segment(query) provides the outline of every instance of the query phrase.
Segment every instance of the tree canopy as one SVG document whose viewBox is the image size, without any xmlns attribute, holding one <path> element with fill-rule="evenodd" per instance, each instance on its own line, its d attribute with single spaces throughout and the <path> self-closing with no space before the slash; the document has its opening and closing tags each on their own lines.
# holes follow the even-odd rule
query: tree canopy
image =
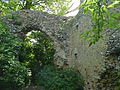
<svg viewBox="0 0 120 90">
<path fill-rule="evenodd" d="M 1 0 L 0 3 L 1 13 L 2 15 L 6 15 L 6 13 L 8 13 L 12 11 L 14 11 L 26 9 L 35 10 L 44 11 L 55 14 L 64 15 L 65 15 L 70 8 L 69 3 L 73 0 Z"/>
</svg>

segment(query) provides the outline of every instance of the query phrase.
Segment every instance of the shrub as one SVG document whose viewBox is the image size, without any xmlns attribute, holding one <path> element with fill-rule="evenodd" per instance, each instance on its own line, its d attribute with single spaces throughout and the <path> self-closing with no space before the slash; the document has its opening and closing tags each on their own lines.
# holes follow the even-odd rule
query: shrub
<svg viewBox="0 0 120 90">
<path fill-rule="evenodd" d="M 54 84 L 51 84 L 53 85 L 49 88 L 52 90 L 83 90 L 84 84 L 83 79 L 82 81 L 82 77 L 79 72 L 78 74 L 78 71 L 73 69 L 65 69 L 60 71 L 59 72 L 58 79 L 56 80 Z"/>
<path fill-rule="evenodd" d="M 113 82 L 117 83 L 116 84 L 114 88 L 114 90 L 120 90 L 120 71 L 119 73 L 118 71 L 117 76 L 113 77 L 117 80 Z"/>
<path fill-rule="evenodd" d="M 37 86 L 38 86 L 45 89 L 46 90 L 83 90 L 84 84 L 84 83 L 80 74 L 81 73 L 79 73 L 75 70 L 74 69 L 70 69 L 60 70 L 60 71 L 56 69 L 52 66 L 48 65 L 46 65 L 46 67 L 45 65 L 37 75 L 36 77 L 37 81 L 36 79 Z"/>
<path fill-rule="evenodd" d="M 3 61 L 4 60 L 0 61 L 1 64 L 1 61 L 3 65 L 4 62 L 4 65 L 0 66 L 0 72 L 1 70 L 0 79 L 0 86 L 1 90 L 21 90 L 26 84 L 27 83 L 29 82 L 28 70 L 25 66 L 21 65 L 18 61 L 10 61 L 8 60 L 4 61 L 6 60 Z"/>
<path fill-rule="evenodd" d="M 15 35 L 11 33 L 9 28 L 6 25 L 6 24 L 1 21 L 0 22 L 0 89 L 3 90 L 14 90 L 18 89 L 17 90 L 22 88 L 27 82 L 28 80 L 29 82 L 28 77 L 28 69 L 19 62 L 18 55 L 20 43 L 18 39 Z"/>
</svg>

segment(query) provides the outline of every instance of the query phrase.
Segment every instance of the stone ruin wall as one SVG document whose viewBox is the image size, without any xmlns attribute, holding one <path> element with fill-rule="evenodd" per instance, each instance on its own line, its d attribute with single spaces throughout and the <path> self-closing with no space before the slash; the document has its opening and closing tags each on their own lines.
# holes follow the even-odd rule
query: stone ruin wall
<svg viewBox="0 0 120 90">
<path fill-rule="evenodd" d="M 54 45 L 55 51 L 56 49 L 55 58 L 56 62 L 58 67 L 61 68 L 62 68 L 65 63 L 67 60 L 65 47 L 66 45 L 66 40 L 68 36 L 66 32 L 63 31 L 63 27 L 69 20 L 69 18 L 61 16 L 56 15 L 52 15 L 45 12 L 34 11 L 28 10 L 23 10 L 21 11 L 13 12 L 8 15 L 5 20 L 10 27 L 11 27 L 11 31 L 16 34 L 22 39 L 24 38 L 27 33 L 33 30 L 42 32 L 44 33 L 50 38 Z M 7 18 L 11 16 L 15 18 Z"/>
<path fill-rule="evenodd" d="M 17 19 L 6 19 L 7 24 L 11 27 L 12 27 L 11 31 L 18 34 L 20 38 L 25 36 L 24 35 L 32 30 L 35 30 L 43 32 L 50 37 L 53 42 L 54 46 L 55 50 L 56 48 L 55 59 L 58 66 L 59 67 L 73 67 L 79 70 L 82 75 L 83 75 L 85 81 L 86 87 L 85 85 L 85 90 L 114 90 L 112 89 L 114 86 L 114 82 L 110 79 L 114 79 L 114 77 L 119 70 L 120 70 L 119 65 L 118 57 L 119 57 L 118 53 L 120 48 L 119 49 L 120 36 L 119 38 L 120 31 L 114 32 L 116 33 L 111 32 L 106 34 L 105 36 L 105 40 L 101 40 L 94 45 L 90 47 L 89 47 L 87 43 L 81 39 L 80 39 L 79 35 L 84 31 L 90 29 L 91 23 L 90 18 L 88 15 L 84 15 L 80 13 L 75 17 L 73 18 L 69 18 L 61 16 L 55 15 L 51 15 L 47 13 L 40 12 L 36 11 L 24 10 L 22 11 L 17 11 L 16 13 L 12 13 L 12 15 L 17 15 Z M 18 25 L 14 22 L 18 21 L 22 23 Z M 109 53 L 110 54 L 106 55 L 107 52 L 114 52 L 113 54 Z M 115 41 L 116 42 L 111 44 L 109 43 L 113 41 Z M 117 49 L 111 49 L 115 47 L 117 47 Z M 114 45 L 118 44 L 118 47 Z M 118 50 L 118 51 L 116 55 L 116 50 Z M 113 71 L 110 73 L 108 72 Z M 109 80 L 107 81 L 104 80 Z"/>
<path fill-rule="evenodd" d="M 89 47 L 87 42 L 86 42 L 81 39 L 80 38 L 80 34 L 85 31 L 90 30 L 91 26 L 90 16 L 89 15 L 85 15 L 79 12 L 75 19 L 71 20 L 67 28 L 68 28 L 71 26 L 73 27 L 65 30 L 69 30 L 67 32 L 69 31 L 69 37 L 68 41 L 69 49 L 68 55 L 69 61 L 69 65 L 76 68 L 80 71 L 83 76 L 85 80 L 85 84 L 86 84 L 85 90 L 114 90 L 114 87 L 117 85 L 116 80 L 119 78 L 115 78 L 120 70 L 120 64 L 119 60 L 120 60 L 119 56 L 120 50 L 120 30 L 108 30 L 104 31 L 104 40 L 98 40 L 100 41 L 90 47 Z"/>
</svg>

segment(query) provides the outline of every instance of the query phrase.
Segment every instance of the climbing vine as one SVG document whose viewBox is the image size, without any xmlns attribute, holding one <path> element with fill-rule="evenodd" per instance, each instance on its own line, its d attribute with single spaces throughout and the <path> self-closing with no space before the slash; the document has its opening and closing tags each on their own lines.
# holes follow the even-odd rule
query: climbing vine
<svg viewBox="0 0 120 90">
<path fill-rule="evenodd" d="M 116 9 L 115 11 L 111 9 L 120 8 L 119 3 L 120 5 L 120 1 L 118 0 L 114 0 L 108 3 L 108 0 L 86 0 L 81 4 L 81 8 L 82 7 L 84 11 L 82 12 L 85 14 L 89 14 L 91 16 L 92 28 L 93 29 L 86 31 L 88 32 L 83 33 L 80 35 L 83 39 L 84 36 L 84 39 L 88 41 L 90 47 L 93 43 L 94 45 L 98 40 L 102 38 L 103 34 L 102 36 L 102 32 L 108 30 L 106 29 L 110 29 L 114 28 L 118 30 L 119 28 L 120 30 L 120 25 L 118 24 L 120 24 L 119 20 L 120 18 L 120 14 L 118 10 L 118 13 Z"/>
</svg>

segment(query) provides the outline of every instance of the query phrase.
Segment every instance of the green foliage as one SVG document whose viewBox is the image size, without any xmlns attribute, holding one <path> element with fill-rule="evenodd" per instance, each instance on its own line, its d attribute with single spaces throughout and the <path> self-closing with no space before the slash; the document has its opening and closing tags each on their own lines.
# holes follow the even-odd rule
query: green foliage
<svg viewBox="0 0 120 90">
<path fill-rule="evenodd" d="M 19 60 L 25 60 L 22 62 L 27 61 L 32 62 L 36 62 L 40 64 L 38 65 L 46 65 L 51 63 L 52 65 L 55 51 L 53 48 L 53 45 L 49 37 L 47 37 L 44 33 L 40 32 L 36 32 L 32 31 L 34 32 L 29 32 L 28 35 L 23 42 L 23 51 L 20 52 L 24 52 L 20 54 L 23 54 L 19 57 L 22 58 Z"/>
<path fill-rule="evenodd" d="M 19 63 L 18 59 L 17 55 L 18 57 L 18 54 L 20 43 L 16 36 L 10 32 L 10 30 L 6 25 L 6 24 L 1 21 L 0 22 L 0 86 L 1 90 L 13 90 L 17 89 L 17 90 L 24 86 L 27 82 L 28 84 L 28 69 L 26 67 Z"/>
<path fill-rule="evenodd" d="M 4 57 L 3 57 L 3 58 L 0 62 L 1 63 L 0 70 L 1 74 L 0 75 L 0 86 L 1 90 L 17 90 L 15 89 L 19 90 L 23 89 L 21 88 L 24 87 L 29 81 L 28 70 L 25 66 L 21 65 L 18 61 L 9 61 L 7 56 L 7 60 L 2 60 L 6 58 Z"/>
<path fill-rule="evenodd" d="M 66 12 L 72 7 L 69 7 L 69 5 L 72 0 L 56 0 L 56 1 L 51 4 L 53 5 L 49 4 L 47 5 L 49 6 L 45 6 L 49 9 L 47 10 L 50 10 L 52 13 L 60 15 L 64 15 L 68 13 Z"/>
<path fill-rule="evenodd" d="M 24 62 L 24 64 L 28 67 L 30 67 L 32 73 L 31 78 L 32 76 L 32 84 L 34 84 L 41 88 L 45 89 L 46 90 L 79 90 L 83 90 L 84 83 L 83 83 L 81 75 L 76 71 L 72 69 L 58 70 L 55 68 L 53 60 L 54 60 L 54 56 L 55 50 L 54 51 L 52 43 L 50 39 L 44 33 L 40 32 L 31 31 L 33 32 L 29 32 L 26 36 L 27 36 L 23 42 L 23 46 L 22 46 L 19 58 L 20 58 L 20 62 Z"/>
<path fill-rule="evenodd" d="M 84 84 L 84 83 L 80 74 L 81 73 L 79 73 L 75 70 L 74 69 L 70 69 L 58 70 L 53 67 L 54 66 L 47 65 L 43 67 L 39 73 L 38 71 L 38 74 L 36 76 L 36 82 L 38 86 L 46 90 L 83 90 Z"/>
<path fill-rule="evenodd" d="M 107 0 L 85 0 L 81 5 L 81 6 L 84 10 L 83 14 L 84 13 L 85 14 L 89 14 L 91 16 L 92 28 L 92 29 L 88 31 L 81 34 L 81 37 L 88 41 L 90 47 L 93 43 L 94 44 L 98 41 L 103 37 L 102 32 L 107 31 L 107 29 L 110 30 L 119 30 L 120 28 L 120 12 L 115 9 L 119 9 L 120 8 L 119 4 L 120 6 L 120 0 L 112 0 L 114 1 L 110 0 L 111 1 Z M 120 90 L 120 80 L 118 79 L 118 86 L 115 87 L 115 90 Z M 118 77 L 114 77 L 117 78 L 119 78 L 120 76 L 119 74 Z"/>
<path fill-rule="evenodd" d="M 115 86 L 114 90 L 120 90 L 120 72 L 118 72 L 118 74 L 116 78 L 117 78 L 117 82 L 116 80 L 117 85 Z"/>
<path fill-rule="evenodd" d="M 38 32 L 32 31 L 34 32 L 29 32 L 27 35 L 27 36 L 23 41 L 21 49 L 19 53 L 19 58 L 21 63 L 22 61 L 26 66 L 30 68 L 32 72 L 32 82 L 34 82 L 35 76 L 36 74 L 41 68 L 42 67 L 45 65 L 49 64 L 53 65 L 54 55 L 55 51 L 53 47 L 52 43 L 49 37 L 47 37 L 44 33 L 40 32 Z"/>
<path fill-rule="evenodd" d="M 120 21 L 119 23 L 120 13 L 118 12 L 113 12 L 115 11 L 111 10 L 111 6 L 112 8 L 115 7 L 120 7 L 116 5 L 120 4 L 120 1 L 118 0 L 114 0 L 114 2 L 113 2 L 109 5 L 107 0 L 86 0 L 81 4 L 81 8 L 82 6 L 84 10 L 84 14 L 89 14 L 91 15 L 92 29 L 86 32 L 81 34 L 81 37 L 88 41 L 90 46 L 93 44 L 95 44 L 101 37 L 102 39 L 102 33 L 100 32 L 106 31 L 104 30 L 114 28 L 118 30 L 120 27 Z"/>
<path fill-rule="evenodd" d="M 26 9 L 36 10 L 43 11 L 51 12 L 52 13 L 61 15 L 65 15 L 67 10 L 71 8 L 68 6 L 71 1 L 72 0 L 1 0 L 0 3 L 0 7 L 2 11 L 2 13 L 0 14 L 5 15 L 10 12 L 13 11 L 21 10 Z"/>
<path fill-rule="evenodd" d="M 55 68 L 53 60 L 54 60 L 54 56 L 55 50 L 54 51 L 52 43 L 50 39 L 44 33 L 40 32 L 38 32 L 32 31 L 27 34 L 27 36 L 23 42 L 23 45 L 20 52 L 19 53 L 20 62 L 22 62 L 28 67 L 30 67 L 32 73 L 31 78 L 32 76 L 31 82 L 39 87 L 44 89 L 47 90 L 83 90 L 83 88 L 84 84 L 81 76 L 77 71 L 72 69 L 58 70 Z"/>
<path fill-rule="evenodd" d="M 38 70 L 40 71 L 36 74 L 35 79 L 36 77 L 35 81 L 36 85 L 42 88 L 44 88 L 48 89 L 51 85 L 53 83 L 54 79 L 56 76 L 57 75 L 55 67 L 50 65 L 46 65 L 42 68 L 40 69 L 42 70 Z"/>
</svg>

